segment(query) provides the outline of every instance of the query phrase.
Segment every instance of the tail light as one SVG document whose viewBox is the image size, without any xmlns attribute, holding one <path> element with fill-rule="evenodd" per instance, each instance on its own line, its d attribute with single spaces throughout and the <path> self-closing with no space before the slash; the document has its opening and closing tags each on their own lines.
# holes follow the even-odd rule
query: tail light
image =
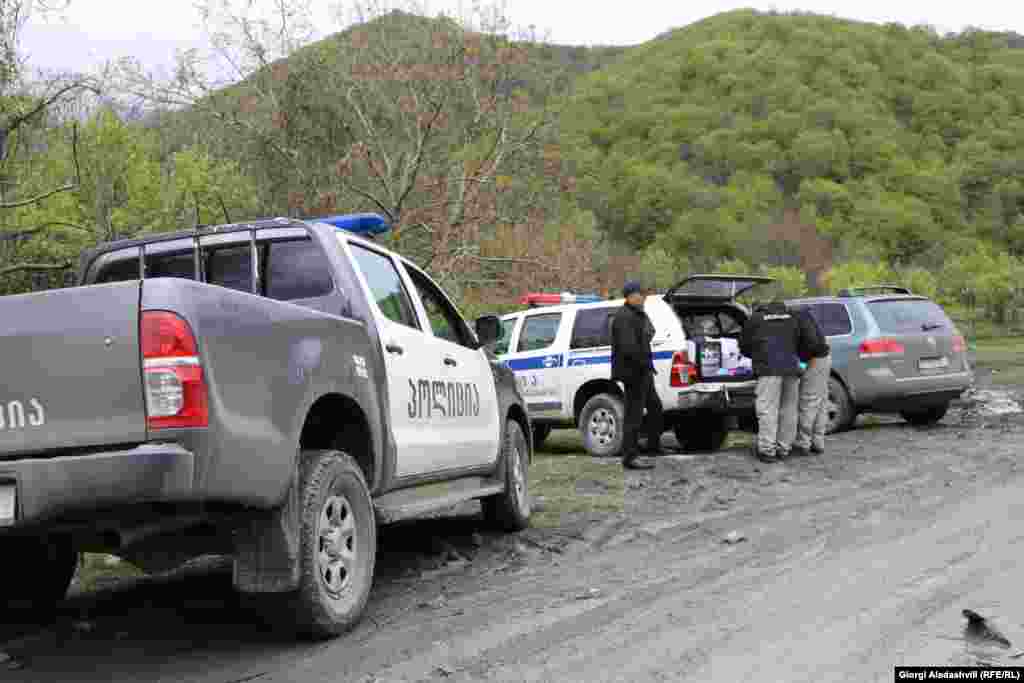
<svg viewBox="0 0 1024 683">
<path fill-rule="evenodd" d="M 142 352 L 148 429 L 159 429 L 208 426 L 208 406 L 207 387 L 199 357 L 195 338 L 186 322 L 174 313 L 162 311 L 151 311 L 142 313 L 140 328 L 140 344 Z"/>
<path fill-rule="evenodd" d="M 871 358 L 880 358 L 903 355 L 905 351 L 904 346 L 895 340 L 886 338 L 866 340 L 860 344 L 859 349 L 860 358 L 864 359 Z"/>
<path fill-rule="evenodd" d="M 967 351 L 966 343 L 965 338 L 961 335 L 956 335 L 953 337 L 952 348 L 954 353 L 962 353 Z"/>
<path fill-rule="evenodd" d="M 688 353 L 684 351 L 674 352 L 672 362 L 670 380 L 670 386 L 675 387 L 683 387 L 697 380 L 696 366 L 689 362 Z"/>
</svg>

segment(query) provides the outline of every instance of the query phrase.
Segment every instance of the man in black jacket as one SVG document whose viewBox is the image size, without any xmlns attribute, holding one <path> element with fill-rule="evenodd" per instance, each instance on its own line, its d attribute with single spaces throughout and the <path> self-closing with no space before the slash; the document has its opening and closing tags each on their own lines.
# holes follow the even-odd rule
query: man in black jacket
<svg viewBox="0 0 1024 683">
<path fill-rule="evenodd" d="M 758 431 L 754 454 L 763 462 L 775 462 L 788 456 L 796 432 L 799 383 L 801 372 L 799 353 L 801 338 L 798 322 L 781 300 L 758 306 L 743 328 L 739 342 L 740 353 L 752 359 L 753 371 L 757 377 L 756 404 Z"/>
<path fill-rule="evenodd" d="M 615 315 L 611 325 L 612 359 L 612 380 L 623 382 L 625 389 L 625 420 L 622 451 L 623 466 L 629 469 L 650 469 L 654 466 L 649 463 L 639 463 L 638 433 L 644 421 L 644 409 L 648 412 L 647 426 L 648 440 L 647 452 L 656 455 L 661 453 L 660 444 L 663 428 L 663 413 L 660 399 L 657 394 L 653 379 L 655 372 L 651 348 L 651 342 L 655 333 L 653 325 L 643 309 L 645 291 L 638 281 L 628 281 L 623 288 L 625 303 Z"/>
<path fill-rule="evenodd" d="M 824 450 L 825 433 L 828 421 L 828 384 L 831 367 L 830 347 L 819 325 L 806 308 L 796 312 L 802 342 L 800 352 L 801 361 L 808 365 L 800 379 L 799 392 L 799 413 L 797 433 L 791 452 L 792 455 L 822 454 Z"/>
</svg>

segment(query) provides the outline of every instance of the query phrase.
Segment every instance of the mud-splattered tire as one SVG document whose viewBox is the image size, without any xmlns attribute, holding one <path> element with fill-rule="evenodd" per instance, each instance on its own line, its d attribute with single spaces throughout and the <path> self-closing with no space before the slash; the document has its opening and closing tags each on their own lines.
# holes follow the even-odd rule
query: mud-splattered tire
<svg viewBox="0 0 1024 683">
<path fill-rule="evenodd" d="M 840 381 L 834 377 L 830 377 L 828 383 L 827 407 L 828 413 L 828 421 L 826 429 L 827 435 L 849 430 L 856 419 L 856 413 L 852 402 L 847 391 Z"/>
<path fill-rule="evenodd" d="M 909 423 L 915 426 L 931 426 L 936 424 L 944 418 L 949 408 L 949 403 L 918 410 L 901 412 L 901 416 Z"/>
<path fill-rule="evenodd" d="M 603 393 L 594 396 L 587 401 L 580 414 L 579 427 L 585 448 L 590 455 L 599 457 L 618 456 L 622 448 L 624 434 L 625 412 L 622 400 L 610 394 Z"/>
<path fill-rule="evenodd" d="M 518 532 L 528 527 L 531 513 L 531 502 L 529 488 L 529 477 L 530 451 L 525 434 L 520 424 L 516 420 L 508 419 L 500 464 L 500 472 L 506 487 L 503 493 L 482 499 L 481 503 L 484 517 L 488 523 L 509 532 Z"/>
<path fill-rule="evenodd" d="M 77 569 L 79 556 L 70 539 L 62 536 L 45 537 L 11 537 L 0 540 L 0 554 L 5 559 L 0 564 L 0 604 L 5 614 L 24 615 L 34 621 L 48 621 L 65 596 Z"/>
<path fill-rule="evenodd" d="M 300 488 L 298 492 L 300 547 L 300 588 L 291 600 L 297 631 L 305 637 L 317 640 L 335 637 L 345 632 L 357 623 L 367 602 L 372 587 L 377 548 L 376 520 L 369 490 L 361 470 L 352 458 L 340 451 L 303 451 L 300 473 Z"/>
<path fill-rule="evenodd" d="M 533 445 L 534 451 L 539 450 L 550 434 L 552 430 L 552 426 L 548 424 L 538 424 L 534 423 L 532 427 L 533 441 Z"/>
</svg>

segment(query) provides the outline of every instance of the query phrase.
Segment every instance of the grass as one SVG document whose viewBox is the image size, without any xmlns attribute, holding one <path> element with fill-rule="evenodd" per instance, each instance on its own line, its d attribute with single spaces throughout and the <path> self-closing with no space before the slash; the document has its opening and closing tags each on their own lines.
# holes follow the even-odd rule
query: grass
<svg viewBox="0 0 1024 683">
<path fill-rule="evenodd" d="M 625 474 L 618 458 L 597 458 L 586 454 L 577 430 L 555 430 L 539 452 L 535 454 L 530 473 L 530 483 L 532 495 L 543 499 L 543 506 L 531 516 L 531 526 L 543 528 L 556 528 L 562 525 L 564 515 L 623 512 L 625 504 Z"/>
<path fill-rule="evenodd" d="M 976 369 L 996 371 L 992 378 L 993 384 L 1008 385 L 1024 385 L 1024 337 L 1003 337 L 978 340 L 974 355 L 973 364 Z"/>
</svg>

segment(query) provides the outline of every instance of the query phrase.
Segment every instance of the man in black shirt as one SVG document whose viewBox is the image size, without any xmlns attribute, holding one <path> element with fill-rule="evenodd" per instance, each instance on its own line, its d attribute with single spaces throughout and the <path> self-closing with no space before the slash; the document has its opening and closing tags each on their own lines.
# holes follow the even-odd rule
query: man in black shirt
<svg viewBox="0 0 1024 683">
<path fill-rule="evenodd" d="M 799 383 L 801 372 L 799 353 L 801 342 L 800 330 L 796 318 L 781 301 L 775 301 L 757 307 L 743 329 L 739 342 L 740 352 L 751 359 L 754 373 L 758 378 L 756 392 L 756 410 L 758 422 L 757 442 L 754 447 L 755 456 L 765 462 L 775 462 L 788 456 L 796 432 Z"/>
<path fill-rule="evenodd" d="M 653 325 L 643 309 L 645 290 L 638 281 L 628 281 L 623 288 L 625 303 L 615 315 L 611 325 L 612 359 L 612 380 L 623 382 L 625 390 L 625 421 L 622 451 L 623 466 L 629 469 L 650 469 L 654 466 L 649 463 L 639 463 L 638 433 L 644 421 L 644 409 L 648 414 L 647 425 L 648 443 L 647 452 L 654 455 L 661 454 L 660 442 L 663 431 L 663 415 L 662 406 L 653 382 L 655 372 L 650 344 L 655 332 Z"/>
</svg>

